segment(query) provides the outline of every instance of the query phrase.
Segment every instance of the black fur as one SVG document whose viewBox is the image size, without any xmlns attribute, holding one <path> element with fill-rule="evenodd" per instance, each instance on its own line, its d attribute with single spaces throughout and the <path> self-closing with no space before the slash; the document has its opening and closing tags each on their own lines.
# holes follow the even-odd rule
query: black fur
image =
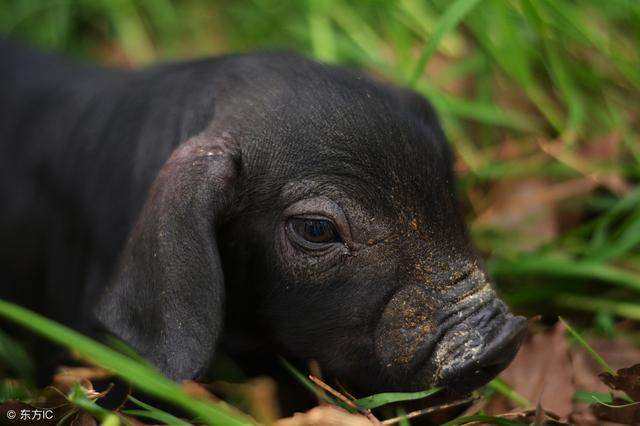
<svg viewBox="0 0 640 426">
<path fill-rule="evenodd" d="M 226 342 L 240 336 L 299 359 L 318 359 L 323 369 L 366 389 L 407 389 L 464 381 L 471 370 L 484 370 L 470 381 L 473 387 L 498 372 L 514 354 L 521 336 L 522 320 L 511 315 L 493 293 L 467 237 L 455 195 L 451 154 L 432 108 L 415 93 L 375 81 L 356 72 L 317 63 L 295 55 L 275 53 L 232 56 L 163 65 L 136 71 L 109 71 L 68 62 L 4 42 L 0 46 L 0 204 L 0 261 L 5 271 L 0 297 L 15 300 L 91 335 L 102 326 L 137 349 L 173 379 L 197 377 L 205 370 L 223 335 Z M 342 238 L 319 252 L 296 246 L 287 221 L 299 216 L 329 218 Z M 480 355 L 469 355 L 464 347 L 475 347 Z M 482 354 L 491 354 L 491 372 Z M 466 334 L 467 346 L 455 340 Z"/>
</svg>

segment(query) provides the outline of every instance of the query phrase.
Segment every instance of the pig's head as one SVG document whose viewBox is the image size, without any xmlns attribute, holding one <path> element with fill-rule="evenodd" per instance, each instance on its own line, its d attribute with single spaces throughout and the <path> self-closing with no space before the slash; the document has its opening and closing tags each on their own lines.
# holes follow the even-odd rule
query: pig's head
<svg viewBox="0 0 640 426">
<path fill-rule="evenodd" d="M 518 350 L 526 320 L 512 315 L 498 296 L 470 242 L 456 194 L 450 149 L 432 108 L 416 94 L 375 82 L 355 73 L 289 56 L 263 56 L 236 59 L 218 71 L 243 77 L 224 79 L 238 86 L 220 91 L 212 123 L 202 132 L 179 145 L 154 182 L 126 249 L 117 276 L 104 298 L 100 316 L 109 329 L 144 354 L 172 378 L 190 378 L 200 373 L 210 360 L 223 329 L 222 312 L 254 299 L 255 311 L 240 321 L 259 322 L 273 345 L 292 358 L 317 360 L 323 370 L 368 391 L 417 390 L 443 384 L 462 393 L 485 383 L 506 367 Z"/>
</svg>

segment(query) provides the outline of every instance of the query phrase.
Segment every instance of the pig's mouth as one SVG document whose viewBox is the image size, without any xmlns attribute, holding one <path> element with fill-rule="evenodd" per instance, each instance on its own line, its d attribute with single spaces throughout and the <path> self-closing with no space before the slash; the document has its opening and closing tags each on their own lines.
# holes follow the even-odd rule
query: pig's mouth
<svg viewBox="0 0 640 426">
<path fill-rule="evenodd" d="M 465 394 L 487 383 L 507 367 L 516 355 L 526 331 L 526 319 L 508 314 L 500 317 L 496 317 L 488 323 L 491 328 L 477 328 L 465 321 L 447 332 L 436 347 L 433 356 L 434 362 L 437 366 L 435 377 L 436 382 L 446 386 L 449 391 L 456 394 Z"/>
<path fill-rule="evenodd" d="M 441 324 L 443 331 L 424 344 L 414 358 L 418 361 L 414 366 L 412 374 L 414 385 L 423 388 L 428 383 L 432 386 L 443 386 L 453 395 L 463 395 L 486 384 L 508 366 L 515 356 L 526 333 L 526 318 L 512 315 L 506 306 L 498 298 L 489 301 L 457 310 L 455 314 L 449 313 Z"/>
<path fill-rule="evenodd" d="M 440 309 L 426 308 L 435 314 L 428 324 L 430 332 L 422 332 L 420 317 L 406 327 L 398 327 L 395 312 L 388 316 L 386 324 L 391 324 L 379 334 L 379 341 L 386 342 L 389 337 L 397 339 L 399 349 L 393 352 L 383 345 L 380 351 L 382 363 L 382 373 L 392 390 L 423 390 L 428 387 L 445 386 L 449 393 L 456 395 L 465 394 L 485 384 L 506 368 L 515 356 L 526 331 L 526 319 L 512 315 L 507 307 L 496 295 L 490 283 L 480 280 L 482 276 L 476 277 L 468 274 L 456 284 L 468 289 L 463 295 L 448 300 L 443 297 L 440 301 Z M 421 312 L 421 297 L 417 297 L 413 292 L 407 291 L 394 296 L 394 303 L 411 312 Z M 433 300 L 433 294 L 423 298 Z M 403 353 L 401 348 L 409 348 Z"/>
</svg>

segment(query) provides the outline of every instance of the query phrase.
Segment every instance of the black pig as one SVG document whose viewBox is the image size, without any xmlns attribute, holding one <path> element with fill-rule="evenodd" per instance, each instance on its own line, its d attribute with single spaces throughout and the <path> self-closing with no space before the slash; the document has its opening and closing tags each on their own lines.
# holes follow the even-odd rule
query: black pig
<svg viewBox="0 0 640 426">
<path fill-rule="evenodd" d="M 207 367 L 222 336 L 237 330 L 258 330 L 273 350 L 301 360 L 316 359 L 323 370 L 368 391 L 415 390 L 443 384 L 463 392 L 487 382 L 508 364 L 516 352 L 524 330 L 525 319 L 511 315 L 496 293 L 470 243 L 456 198 L 451 153 L 432 107 L 416 93 L 373 80 L 350 70 L 324 65 L 290 54 L 259 54 L 230 56 L 163 65 L 135 71 L 111 71 L 75 64 L 3 42 L 0 48 L 0 251 L 4 278 L 0 294 L 94 336 L 101 326 L 133 347 L 174 380 L 198 377 Z"/>
</svg>

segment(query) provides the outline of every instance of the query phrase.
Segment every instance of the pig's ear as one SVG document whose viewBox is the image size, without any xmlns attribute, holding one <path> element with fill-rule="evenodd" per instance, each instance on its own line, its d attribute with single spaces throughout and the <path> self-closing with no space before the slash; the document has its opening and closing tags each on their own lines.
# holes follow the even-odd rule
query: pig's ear
<svg viewBox="0 0 640 426">
<path fill-rule="evenodd" d="M 415 117 L 424 124 L 426 128 L 431 140 L 437 144 L 441 153 L 443 160 L 451 170 L 449 178 L 452 183 L 456 180 L 452 173 L 453 163 L 453 154 L 450 149 L 446 136 L 442 129 L 438 115 L 432 105 L 421 95 L 411 90 L 394 86 L 391 89 L 394 95 L 406 112 Z"/>
<path fill-rule="evenodd" d="M 430 103 L 421 95 L 411 90 L 398 87 L 393 87 L 393 92 L 402 105 L 409 111 L 417 116 L 429 124 L 434 124 L 439 126 L 439 121 L 437 113 Z"/>
<path fill-rule="evenodd" d="M 205 370 L 214 352 L 222 327 L 224 300 L 224 279 L 216 236 L 216 222 L 232 207 L 240 168 L 240 156 L 236 146 L 225 138 L 210 137 L 199 135 L 180 145 L 163 166 L 151 187 L 146 201 L 125 247 L 118 270 L 99 303 L 97 317 L 109 332 L 130 345 L 169 377 L 178 380 L 197 377 Z"/>
</svg>

